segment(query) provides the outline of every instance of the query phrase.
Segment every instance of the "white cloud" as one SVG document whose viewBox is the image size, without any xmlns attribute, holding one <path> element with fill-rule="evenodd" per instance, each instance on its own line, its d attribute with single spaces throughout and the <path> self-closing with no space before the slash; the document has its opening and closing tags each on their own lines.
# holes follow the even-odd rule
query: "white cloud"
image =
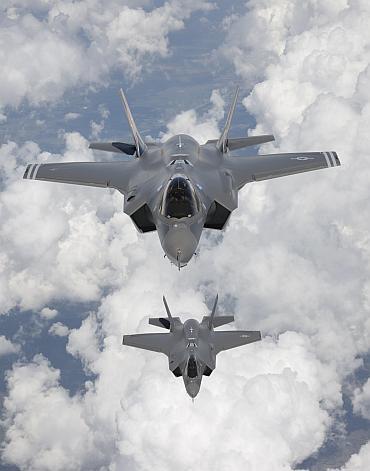
<svg viewBox="0 0 370 471">
<path fill-rule="evenodd" d="M 358 453 L 353 454 L 347 463 L 342 467 L 338 470 L 334 470 L 330 469 L 327 471 L 364 471 L 370 468 L 370 442 L 366 443 L 368 444 L 363 445 Z"/>
<path fill-rule="evenodd" d="M 98 469 L 103 465 L 119 470 L 130 463 L 137 469 L 171 469 L 175 466 L 184 469 L 192 465 L 193 459 L 188 452 L 190 446 L 197 455 L 202 454 L 204 469 L 223 469 L 231 455 L 232 463 L 267 470 L 290 469 L 289 464 L 313 452 L 321 443 L 330 420 L 327 413 L 320 408 L 320 397 L 315 394 L 325 388 L 311 388 L 317 377 L 298 334 L 285 334 L 277 344 L 266 338 L 261 344 L 220 356 L 217 373 L 204 380 L 202 391 L 193 405 L 183 390 L 182 381 L 173 377 L 166 369 L 166 361 L 162 357 L 122 348 L 116 335 L 106 336 L 104 352 L 89 357 L 90 366 L 99 374 L 94 386 L 88 384 L 86 393 L 70 398 L 59 382 L 59 372 L 51 367 L 42 357 L 36 357 L 33 363 L 16 365 L 8 375 L 9 394 L 4 404 L 6 429 L 4 459 L 24 469 Z M 171 454 L 165 453 L 163 447 L 175 435 L 179 444 Z M 292 357 L 296 359 L 297 371 L 288 366 Z M 267 456 L 265 452 L 267 446 L 275 451 Z M 300 378 L 301 368 L 308 372 Z M 211 420 L 213 427 L 207 427 Z M 215 455 L 215 448 L 221 451 Z M 55 417 L 56 408 L 60 413 Z M 188 427 L 183 426 L 185 419 Z"/>
<path fill-rule="evenodd" d="M 52 185 L 39 182 L 29 182 L 22 179 L 26 162 L 34 162 L 78 160 L 92 160 L 93 156 L 88 147 L 87 141 L 78 134 L 66 134 L 66 149 L 63 155 L 53 155 L 41 152 L 35 143 L 27 143 L 20 148 L 14 143 L 5 144 L 0 148 L 1 160 L 0 169 L 5 186 L 0 198 L 0 209 L 2 216 L 0 235 L 2 249 L 0 263 L 0 312 L 7 312 L 11 307 L 18 306 L 24 309 L 40 309 L 52 299 L 61 299 L 66 297 L 78 301 L 97 300 L 105 286 L 116 286 L 121 284 L 125 277 L 125 267 L 127 263 L 127 248 L 138 240 L 137 233 L 127 217 L 122 214 L 122 196 L 116 193 L 63 185 Z M 20 166 L 16 167 L 17 158 Z"/>
<path fill-rule="evenodd" d="M 278 143 L 266 145 L 265 150 L 337 150 L 344 166 L 339 168 L 247 186 L 240 194 L 239 208 L 232 216 L 226 233 L 204 233 L 198 259 L 178 274 L 162 256 L 156 234 L 139 237 L 128 218 L 121 213 L 122 196 L 98 190 L 19 181 L 22 172 L 16 162 L 55 160 L 92 160 L 86 141 L 78 134 L 67 135 L 66 151 L 60 156 L 47 155 L 31 142 L 22 147 L 9 143 L 1 148 L 2 173 L 5 183 L 0 209 L 5 223 L 2 227 L 1 286 L 5 286 L 1 304 L 4 311 L 15 305 L 38 309 L 55 299 L 88 301 L 100 299 L 104 289 L 108 289 L 96 314 L 90 314 L 80 328 L 69 331 L 68 352 L 81 359 L 85 367 L 97 376 L 85 391 L 71 398 L 58 383 L 58 373 L 41 358 L 28 365 L 16 365 L 9 376 L 5 413 L 7 428 L 5 459 L 23 469 L 52 469 L 47 453 L 64 469 L 134 468 L 139 469 L 184 469 L 192 466 L 188 450 L 202 456 L 204 469 L 229 469 L 289 470 L 321 446 L 342 403 L 341 386 L 346 375 L 360 366 L 359 358 L 370 348 L 370 269 L 368 168 L 369 129 L 368 58 L 368 4 L 354 1 L 344 10 L 342 2 L 307 2 L 266 0 L 249 4 L 250 11 L 239 21 L 249 28 L 235 56 L 235 66 L 248 85 L 252 76 L 262 77 L 244 103 L 257 118 L 256 132 L 275 131 Z M 217 370 L 205 380 L 194 406 L 185 393 L 182 382 L 170 375 L 165 357 L 121 346 L 121 334 L 149 330 L 146 317 L 162 314 L 161 293 L 167 294 L 172 311 L 181 315 L 199 317 L 207 312 L 203 299 L 220 291 L 220 312 L 236 315 L 236 328 L 261 329 L 265 337 L 262 342 L 219 355 Z M 183 112 L 168 125 L 168 133 L 190 132 L 200 140 L 217 137 L 224 104 L 216 91 L 210 113 L 200 118 L 194 110 Z M 51 412 L 56 397 L 64 414 L 44 441 L 42 417 L 37 416 L 38 409 Z M 72 415 L 77 422 L 76 431 L 68 426 L 70 436 L 79 438 L 74 450 L 62 433 L 66 451 L 59 447 L 60 435 Z M 368 444 L 346 464 L 345 470 L 366 469 Z M 354 393 L 354 408 L 366 415 L 368 385 Z M 37 377 L 37 384 L 31 387 L 31 401 L 22 400 L 29 376 Z M 250 50 L 258 49 L 254 70 L 244 69 Z M 174 436 L 179 444 L 170 455 L 167 448 Z M 268 334 L 283 332 L 274 342 Z"/>
<path fill-rule="evenodd" d="M 197 140 L 201 144 L 205 143 L 208 139 L 217 139 L 220 134 L 218 123 L 224 114 L 224 101 L 220 94 L 219 90 L 213 90 L 210 99 L 211 105 L 212 103 L 211 109 L 200 117 L 199 117 L 194 109 L 185 110 L 180 113 L 167 124 L 167 132 L 161 137 L 163 142 L 173 135 L 181 133 L 189 134 Z"/>
<path fill-rule="evenodd" d="M 37 470 L 45 469 L 68 470 L 82 469 L 82 463 L 93 466 L 92 456 L 96 457 L 94 450 L 91 433 L 78 405 L 78 397 L 71 398 L 66 390 L 58 386 L 59 376 L 59 371 L 52 368 L 42 356 L 37 356 L 32 363 L 26 365 L 20 364 L 14 367 L 12 371 L 8 373 L 8 383 L 10 387 L 10 395 L 5 399 L 4 408 L 8 414 L 8 425 L 5 438 L 6 444 L 3 455 L 3 459 L 16 464 L 20 469 Z M 11 421 L 11 417 L 16 417 L 20 421 L 18 425 Z"/>
<path fill-rule="evenodd" d="M 68 335 L 70 331 L 68 327 L 62 323 L 61 322 L 57 322 L 53 324 L 52 324 L 50 328 L 49 329 L 49 333 L 56 336 L 63 337 L 68 336 Z"/>
<path fill-rule="evenodd" d="M 41 317 L 45 318 L 46 319 L 52 319 L 58 315 L 58 311 L 55 309 L 51 309 L 47 307 L 44 307 L 40 312 Z"/>
<path fill-rule="evenodd" d="M 69 121 L 77 119 L 82 115 L 79 113 L 74 112 L 70 112 L 65 114 L 64 119 L 65 121 Z"/>
<path fill-rule="evenodd" d="M 100 123 L 98 123 L 92 120 L 91 122 L 90 120 L 91 133 L 91 137 L 94 139 L 98 139 L 100 135 L 104 128 L 105 124 L 104 120 L 101 120 Z"/>
<path fill-rule="evenodd" d="M 66 89 L 84 84 L 101 84 L 108 79 L 111 70 L 119 70 L 132 80 L 138 78 L 141 73 L 147 71 L 155 57 L 166 57 L 169 53 L 169 33 L 184 28 L 185 22 L 194 11 L 211 9 L 211 5 L 204 0 L 200 1 L 172 0 L 157 8 L 144 1 L 129 1 L 109 0 L 103 4 L 97 0 L 85 0 L 78 2 L 67 2 L 59 0 L 51 0 L 46 2 L 35 2 L 21 1 L 2 6 L 8 13 L 2 24 L 0 35 L 0 59 L 2 66 L 0 72 L 0 106 L 18 106 L 24 98 L 34 105 L 59 99 Z"/>
<path fill-rule="evenodd" d="M 355 413 L 359 414 L 365 418 L 370 420 L 370 380 L 369 378 L 361 388 L 356 388 L 354 392 L 353 399 L 352 398 L 353 408 Z"/>
<path fill-rule="evenodd" d="M 2 334 L 0 337 L 0 357 L 11 354 L 19 353 L 20 349 L 19 345 L 13 343 L 4 336 Z"/>
</svg>

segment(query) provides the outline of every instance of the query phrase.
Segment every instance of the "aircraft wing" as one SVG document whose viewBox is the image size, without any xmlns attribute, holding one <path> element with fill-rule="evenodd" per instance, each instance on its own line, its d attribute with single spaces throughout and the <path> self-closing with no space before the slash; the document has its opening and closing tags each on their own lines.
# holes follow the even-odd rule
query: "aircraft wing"
<svg viewBox="0 0 370 471">
<path fill-rule="evenodd" d="M 214 332 L 213 342 L 216 353 L 233 348 L 261 340 L 261 331 L 218 331 Z"/>
<path fill-rule="evenodd" d="M 238 188 L 240 188 L 249 182 L 255 181 L 259 181 L 325 168 L 340 166 L 340 161 L 336 152 L 307 152 L 302 153 L 289 153 L 262 155 L 247 157 L 229 157 L 227 167 L 231 172 L 234 180 Z"/>
<path fill-rule="evenodd" d="M 115 188 L 123 192 L 127 191 L 130 178 L 136 166 L 136 161 L 129 162 L 121 161 L 119 162 L 73 162 L 61 163 L 39 164 L 29 164 L 26 169 L 23 178 L 26 179 L 65 183 L 98 187 L 110 187 Z"/>
<path fill-rule="evenodd" d="M 142 334 L 124 335 L 123 337 L 122 344 L 125 345 L 143 349 L 163 353 L 168 356 L 175 342 L 173 334 L 169 333 L 154 333 L 152 334 Z"/>
</svg>

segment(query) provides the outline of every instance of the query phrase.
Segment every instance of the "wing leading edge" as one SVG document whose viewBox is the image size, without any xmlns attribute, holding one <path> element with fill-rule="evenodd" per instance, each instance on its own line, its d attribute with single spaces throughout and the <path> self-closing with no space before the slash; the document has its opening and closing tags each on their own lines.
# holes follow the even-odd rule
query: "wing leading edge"
<svg viewBox="0 0 370 471">
<path fill-rule="evenodd" d="M 37 180 L 100 187 L 110 187 L 115 188 L 123 192 L 127 191 L 130 178 L 135 167 L 135 162 L 124 162 L 73 162 L 61 163 L 39 164 L 29 164 L 26 169 L 23 178 Z"/>
<path fill-rule="evenodd" d="M 228 166 L 232 174 L 238 188 L 240 188 L 248 182 L 265 180 L 325 168 L 340 166 L 341 164 L 336 152 L 332 152 L 286 153 L 278 154 L 260 155 L 252 157 L 230 157 L 228 160 Z"/>
<path fill-rule="evenodd" d="M 169 355 L 172 348 L 174 344 L 174 338 L 173 334 L 169 333 L 154 333 L 152 334 L 140 334 L 124 335 L 123 337 L 122 344 L 125 345 L 147 350 L 157 352 L 163 353 Z"/>
</svg>

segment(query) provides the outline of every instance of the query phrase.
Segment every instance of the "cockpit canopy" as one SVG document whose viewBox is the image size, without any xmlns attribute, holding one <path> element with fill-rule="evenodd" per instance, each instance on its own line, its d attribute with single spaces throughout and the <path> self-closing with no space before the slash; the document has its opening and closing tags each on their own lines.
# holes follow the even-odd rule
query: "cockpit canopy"
<svg viewBox="0 0 370 471">
<path fill-rule="evenodd" d="M 190 378 L 195 378 L 199 375 L 198 374 L 197 364 L 194 356 L 190 356 L 187 367 L 187 376 Z"/>
<path fill-rule="evenodd" d="M 189 180 L 183 176 L 178 175 L 171 178 L 164 192 L 161 211 L 163 216 L 167 218 L 174 218 L 178 219 L 186 217 L 191 217 L 199 211 L 198 203 L 194 188 Z"/>
</svg>

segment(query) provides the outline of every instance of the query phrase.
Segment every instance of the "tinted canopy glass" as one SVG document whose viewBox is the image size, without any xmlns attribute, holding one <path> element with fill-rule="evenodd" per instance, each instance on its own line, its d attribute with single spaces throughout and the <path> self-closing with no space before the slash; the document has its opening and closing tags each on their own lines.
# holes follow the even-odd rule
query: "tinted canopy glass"
<svg viewBox="0 0 370 471">
<path fill-rule="evenodd" d="M 197 377 L 198 373 L 197 370 L 197 366 L 195 358 L 192 355 L 189 359 L 187 367 L 187 375 L 189 378 L 193 378 Z"/>
<path fill-rule="evenodd" d="M 163 196 L 162 213 L 166 218 L 181 218 L 193 216 L 198 210 L 197 200 L 194 189 L 189 180 L 182 176 L 175 176 L 169 182 Z"/>
</svg>

